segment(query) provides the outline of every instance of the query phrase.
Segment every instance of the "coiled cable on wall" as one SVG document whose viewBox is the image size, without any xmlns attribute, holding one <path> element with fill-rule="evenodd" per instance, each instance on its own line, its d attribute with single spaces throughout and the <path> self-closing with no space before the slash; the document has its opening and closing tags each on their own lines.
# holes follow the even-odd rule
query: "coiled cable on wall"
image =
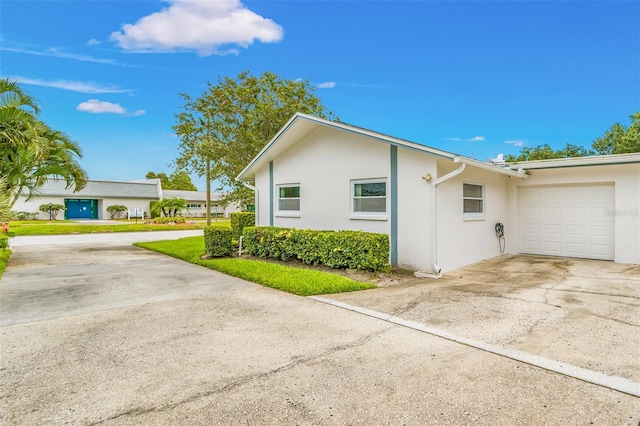
<svg viewBox="0 0 640 426">
<path fill-rule="evenodd" d="M 501 223 L 496 223 L 495 225 L 495 229 L 496 235 L 498 239 L 500 251 L 502 253 L 504 253 L 506 246 L 506 240 L 504 236 L 504 225 Z"/>
</svg>

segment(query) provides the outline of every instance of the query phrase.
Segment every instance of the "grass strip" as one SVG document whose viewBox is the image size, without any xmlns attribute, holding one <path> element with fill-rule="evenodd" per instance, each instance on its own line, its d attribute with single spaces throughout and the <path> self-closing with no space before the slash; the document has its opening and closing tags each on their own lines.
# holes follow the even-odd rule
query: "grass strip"
<svg viewBox="0 0 640 426">
<path fill-rule="evenodd" d="M 333 273 L 293 267 L 263 261 L 235 258 L 199 259 L 204 252 L 204 236 L 182 238 L 177 240 L 137 243 L 133 245 L 158 252 L 195 264 L 207 267 L 220 272 L 293 294 L 304 296 L 327 294 L 353 291 L 376 288 L 374 284 L 359 282 Z"/>
<path fill-rule="evenodd" d="M 117 222 L 113 224 L 80 224 L 72 222 L 61 222 L 57 223 L 53 222 L 33 221 L 12 221 L 10 224 L 10 234 L 14 236 L 39 235 L 52 235 L 75 234 L 126 232 L 155 231 L 204 229 L 205 223 L 185 224 L 133 224 Z M 230 223 L 226 221 L 222 222 L 212 223 L 212 226 L 217 226 L 226 228 L 230 227 Z"/>
<path fill-rule="evenodd" d="M 6 265 L 11 254 L 11 250 L 9 249 L 0 249 L 0 278 L 1 278 L 6 267 Z"/>
</svg>

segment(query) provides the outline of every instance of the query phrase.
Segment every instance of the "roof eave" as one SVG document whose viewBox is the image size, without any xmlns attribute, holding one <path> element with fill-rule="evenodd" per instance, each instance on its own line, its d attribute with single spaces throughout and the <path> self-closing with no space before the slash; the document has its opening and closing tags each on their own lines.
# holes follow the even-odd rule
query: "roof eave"
<svg viewBox="0 0 640 426">
<path fill-rule="evenodd" d="M 512 169 L 516 168 L 526 170 L 560 168 L 574 167 L 595 166 L 602 166 L 620 164 L 636 164 L 640 163 L 640 153 L 632 153 L 628 154 L 618 154 L 597 156 L 565 158 L 541 160 L 508 163 L 508 167 Z"/>
</svg>

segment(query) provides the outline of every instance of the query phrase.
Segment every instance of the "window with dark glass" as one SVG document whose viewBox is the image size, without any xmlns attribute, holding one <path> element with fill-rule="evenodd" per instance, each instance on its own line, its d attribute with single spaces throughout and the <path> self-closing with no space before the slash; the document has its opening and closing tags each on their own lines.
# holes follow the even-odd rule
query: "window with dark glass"
<svg viewBox="0 0 640 426">
<path fill-rule="evenodd" d="M 352 181 L 353 205 L 353 213 L 382 214 L 386 213 L 386 181 L 376 181 L 373 180 L 369 181 Z"/>
<path fill-rule="evenodd" d="M 480 215 L 484 214 L 484 189 L 482 184 L 463 183 L 463 211 L 465 215 Z"/>
<path fill-rule="evenodd" d="M 300 212 L 300 185 L 278 185 L 278 211 L 285 212 Z"/>
</svg>

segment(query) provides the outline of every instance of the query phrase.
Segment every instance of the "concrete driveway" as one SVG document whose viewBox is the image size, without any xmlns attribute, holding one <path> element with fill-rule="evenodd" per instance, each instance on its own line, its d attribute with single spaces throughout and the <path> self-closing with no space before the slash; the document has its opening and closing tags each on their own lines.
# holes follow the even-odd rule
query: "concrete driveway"
<svg viewBox="0 0 640 426">
<path fill-rule="evenodd" d="M 0 420 L 2 424 L 487 424 L 639 424 L 640 398 L 581 381 L 416 330 L 320 302 L 275 291 L 129 246 L 129 242 L 100 242 L 98 235 L 92 244 L 17 245 L 0 285 L 1 331 Z M 523 323 L 520 334 L 508 331 L 515 315 L 523 321 L 537 310 L 521 315 L 518 309 L 496 306 L 484 315 L 473 296 L 484 298 L 483 291 L 467 288 L 468 299 L 457 306 L 462 325 L 455 321 L 455 310 L 445 294 L 437 292 L 452 278 L 330 297 L 430 323 L 443 315 L 439 326 L 497 343 L 509 336 L 512 345 L 531 343 L 517 341 L 530 327 Z M 638 376 L 625 360 L 619 363 L 618 375 Z M 558 319 L 552 316 L 532 328 L 539 333 Z M 626 297 L 624 304 L 637 313 L 638 301 Z M 405 298 L 398 303 L 386 300 L 394 291 Z M 502 332 L 487 332 L 487 324 L 493 321 Z M 475 331 L 471 319 L 484 317 L 477 327 L 486 331 Z M 428 306 L 430 293 L 442 295 Z M 535 303 L 547 313 L 548 292 L 546 303 Z"/>
</svg>

